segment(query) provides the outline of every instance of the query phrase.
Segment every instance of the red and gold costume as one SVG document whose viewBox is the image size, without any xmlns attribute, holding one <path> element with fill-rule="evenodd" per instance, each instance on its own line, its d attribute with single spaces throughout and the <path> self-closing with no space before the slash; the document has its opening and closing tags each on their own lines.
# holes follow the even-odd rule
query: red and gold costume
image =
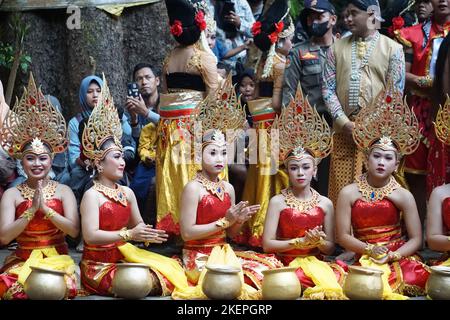
<svg viewBox="0 0 450 320">
<path fill-rule="evenodd" d="M 62 271 L 66 273 L 65 278 L 67 286 L 66 298 L 74 298 L 77 294 L 77 282 L 74 274 L 75 266 L 74 261 L 67 255 L 68 249 L 65 239 L 65 234 L 54 225 L 49 218 L 49 213 L 64 216 L 63 202 L 54 196 L 59 183 L 47 180 L 43 184 L 42 195 L 49 212 L 45 213 L 40 208 L 33 214 L 31 210 L 34 195 L 36 190 L 29 187 L 26 181 L 16 187 L 24 200 L 15 209 L 15 220 L 26 219 L 30 222 L 16 239 L 18 247 L 13 254 L 6 258 L 5 264 L 0 270 L 0 299 L 27 299 L 23 286 L 33 266 Z M 31 73 L 28 85 L 22 97 L 8 113 L 0 130 L 0 138 L 2 146 L 10 155 L 17 159 L 21 159 L 27 154 L 31 153 L 36 155 L 47 154 L 52 158 L 54 153 L 59 153 L 64 151 L 67 145 L 66 134 L 66 126 L 64 118 L 44 96 L 40 89 L 36 85 Z"/>
<path fill-rule="evenodd" d="M 112 281 L 117 267 L 117 263 L 124 262 L 141 263 L 147 265 L 153 273 L 155 285 L 150 294 L 170 295 L 175 287 L 184 288 L 189 286 L 181 265 L 175 260 L 134 246 L 124 241 L 119 241 L 114 243 L 103 245 L 84 244 L 83 258 L 80 264 L 82 284 L 88 292 L 103 295 L 112 295 Z M 105 158 L 108 152 L 117 150 L 122 152 L 120 141 L 122 133 L 120 121 L 105 79 L 103 79 L 102 93 L 101 100 L 91 114 L 83 132 L 82 141 L 84 154 L 89 160 L 91 165 L 98 168 L 101 160 Z M 125 231 L 129 225 L 132 209 L 128 201 L 126 191 L 116 183 L 114 188 L 109 188 L 95 180 L 92 188 L 108 200 L 98 208 L 99 214 L 99 229 L 107 231 Z M 106 141 L 114 141 L 112 145 L 106 148 L 101 148 Z M 129 236 L 124 236 L 119 232 L 124 240 Z"/>
<path fill-rule="evenodd" d="M 422 88 L 425 90 L 413 90 L 412 94 L 409 98 L 409 104 L 416 116 L 418 120 L 421 133 L 421 142 L 417 150 L 412 154 L 407 156 L 405 160 L 405 171 L 414 174 L 427 174 L 427 193 L 429 194 L 433 188 L 445 182 L 448 177 L 448 168 L 449 150 L 438 140 L 437 140 L 431 125 L 432 111 L 431 98 L 429 95 L 429 91 L 433 83 L 434 74 L 441 71 L 434 70 L 438 52 L 441 43 L 450 29 L 450 24 L 439 25 L 432 20 L 425 23 L 401 29 L 395 31 L 396 37 L 403 45 L 413 50 L 413 60 L 411 63 L 411 73 L 422 78 Z"/>
<path fill-rule="evenodd" d="M 416 255 L 402 257 L 396 250 L 403 246 L 407 241 L 406 227 L 402 218 L 402 214 L 390 198 L 391 193 L 402 187 L 392 175 L 385 187 L 375 188 L 369 184 L 366 173 L 359 177 L 356 182 L 359 191 L 361 195 L 353 204 L 351 210 L 351 222 L 354 238 L 367 243 L 365 254 L 359 257 L 359 262 L 362 266 L 380 269 L 384 272 L 382 277 L 384 284 L 383 299 L 407 299 L 403 294 L 414 296 L 424 294 L 426 282 L 429 274 L 425 266 Z M 417 119 L 404 100 L 400 92 L 389 86 L 387 90 L 381 92 L 375 103 L 362 109 L 356 118 L 353 139 L 360 150 L 370 154 L 372 149 L 377 148 L 382 150 L 395 152 L 397 158 L 413 153 L 419 145 L 419 127 Z M 373 246 L 386 246 L 389 251 L 382 258 L 389 255 L 389 262 L 382 264 L 378 264 L 371 260 Z"/>
<path fill-rule="evenodd" d="M 0 299 L 26 299 L 26 295 L 23 290 L 23 287 L 18 280 L 20 274 L 21 268 L 28 259 L 33 251 L 42 251 L 44 258 L 54 256 L 54 254 L 64 255 L 68 255 L 68 249 L 64 233 L 60 230 L 39 210 L 38 210 L 23 232 L 16 238 L 18 246 L 14 253 L 7 257 L 3 266 L 0 270 Z M 71 268 L 70 273 L 65 276 L 66 283 L 68 288 L 66 298 L 74 298 L 77 294 L 77 283 L 73 268 Z M 63 204 L 61 200 L 56 198 L 51 198 L 46 201 L 46 206 L 52 209 L 58 214 L 64 216 Z M 16 219 L 21 218 L 22 214 L 32 206 L 32 199 L 26 199 L 16 207 Z M 55 192 L 57 183 L 52 181 L 47 182 L 52 185 Z M 20 190 L 24 186 L 23 184 L 16 187 Z M 73 260 L 71 265 L 74 267 Z"/>
<path fill-rule="evenodd" d="M 308 210 L 304 211 L 299 210 L 294 207 L 289 206 L 282 210 L 280 213 L 277 231 L 277 239 L 284 240 L 299 238 L 305 236 L 306 231 L 311 230 L 324 224 L 325 212 L 320 206 L 316 205 Z M 308 248 L 297 248 L 277 254 L 280 260 L 286 265 L 288 265 L 298 257 L 303 257 L 314 256 L 320 260 L 324 259 L 318 247 L 310 247 Z M 314 281 L 305 274 L 305 273 L 300 266 L 296 272 L 303 288 L 315 287 Z M 330 266 L 335 274 L 339 285 L 342 286 L 345 278 L 345 272 L 338 264 L 332 263 Z M 288 190 L 283 190 L 284 195 Z"/>
<path fill-rule="evenodd" d="M 255 91 L 256 99 L 248 102 L 248 106 L 253 120 L 253 126 L 256 131 L 256 137 L 257 145 L 250 145 L 250 163 L 243 192 L 242 199 L 248 201 L 251 205 L 260 204 L 260 209 L 249 221 L 239 236 L 234 239 L 237 243 L 249 244 L 254 247 L 262 247 L 262 238 L 265 216 L 267 211 L 270 198 L 279 193 L 288 186 L 289 181 L 286 172 L 278 160 L 278 156 L 272 148 L 277 148 L 272 142 L 270 133 L 272 124 L 276 116 L 276 110 L 281 110 L 282 89 L 287 58 L 277 53 L 275 48 L 278 41 L 282 41 L 295 33 L 294 25 L 288 13 L 289 7 L 286 1 L 273 1 L 270 6 L 253 26 L 252 31 L 255 38 L 255 45 L 263 52 L 257 64 L 255 77 L 257 82 Z M 267 37 L 271 38 L 271 44 L 268 48 Z"/>
<path fill-rule="evenodd" d="M 358 240 L 372 244 L 385 246 L 391 251 L 395 251 L 399 248 L 406 242 L 405 227 L 402 220 L 401 212 L 397 209 L 392 201 L 387 197 L 380 200 L 369 202 L 359 199 L 353 204 L 351 212 L 351 218 L 354 235 Z M 404 257 L 399 260 L 389 264 L 390 272 L 388 280 L 393 292 L 415 296 L 425 294 L 425 286 L 429 273 L 418 255 L 412 255 L 414 256 Z"/>
<path fill-rule="evenodd" d="M 183 262 L 190 281 L 197 284 L 201 271 L 206 264 L 207 260 L 215 246 L 221 246 L 227 244 L 225 230 L 223 230 L 216 234 L 212 235 L 205 239 L 188 241 L 185 242 L 183 250 Z M 246 283 L 258 289 L 261 289 L 263 276 L 262 271 L 283 266 L 273 255 L 261 254 L 251 251 L 234 251 L 242 266 Z M 227 211 L 231 206 L 231 201 L 228 193 L 224 193 L 223 201 L 214 194 L 204 195 L 198 205 L 196 224 L 208 224 L 225 217 Z"/>
<path fill-rule="evenodd" d="M 119 248 L 127 243 L 123 241 L 119 241 L 105 245 L 90 245 L 85 242 L 82 260 L 80 264 L 82 286 L 90 293 L 100 295 L 112 295 L 112 283 L 118 263 L 127 261 Z M 107 231 L 117 231 L 128 226 L 131 215 L 131 207 L 128 203 L 124 206 L 123 204 L 112 201 L 106 201 L 99 209 L 99 229 Z M 172 283 L 162 274 L 156 269 L 149 268 L 154 279 L 153 283 L 159 284 L 152 289 L 151 295 L 170 295 L 174 287 Z"/>
</svg>

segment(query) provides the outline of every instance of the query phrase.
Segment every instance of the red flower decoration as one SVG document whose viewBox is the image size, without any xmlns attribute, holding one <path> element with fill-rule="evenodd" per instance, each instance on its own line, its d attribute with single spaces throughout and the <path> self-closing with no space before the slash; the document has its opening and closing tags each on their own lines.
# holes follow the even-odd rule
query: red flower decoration
<svg viewBox="0 0 450 320">
<path fill-rule="evenodd" d="M 181 21 L 177 20 L 175 20 L 173 24 L 170 26 L 170 30 L 171 34 L 175 36 L 179 36 L 183 33 L 183 29 Z"/>
<path fill-rule="evenodd" d="M 386 98 L 386 102 L 389 103 L 393 102 L 392 101 L 392 97 L 391 96 L 387 96 Z"/>
<path fill-rule="evenodd" d="M 274 24 L 275 28 L 275 32 L 278 33 L 282 32 L 284 27 L 284 25 L 283 21 L 281 21 L 279 22 Z"/>
<path fill-rule="evenodd" d="M 204 12 L 202 11 L 198 11 L 195 17 L 195 22 L 201 31 L 205 30 L 207 26 L 206 23 L 204 16 Z"/>
<path fill-rule="evenodd" d="M 261 26 L 262 26 L 260 21 L 256 21 L 253 25 L 251 29 L 252 35 L 255 36 L 259 34 L 260 32 L 261 34 Z"/>
<path fill-rule="evenodd" d="M 278 36 L 277 32 L 272 32 L 268 37 L 270 40 L 272 44 L 276 43 L 277 39 L 278 41 Z"/>
<path fill-rule="evenodd" d="M 392 20 L 392 25 L 394 30 L 396 30 L 400 29 L 404 26 L 405 22 L 403 18 L 400 16 L 396 17 L 395 16 Z"/>
</svg>

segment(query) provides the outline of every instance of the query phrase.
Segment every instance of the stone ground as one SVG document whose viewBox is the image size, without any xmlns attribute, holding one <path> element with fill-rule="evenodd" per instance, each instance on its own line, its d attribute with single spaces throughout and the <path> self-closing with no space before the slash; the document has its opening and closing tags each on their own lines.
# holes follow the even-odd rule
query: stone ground
<svg viewBox="0 0 450 320">
<path fill-rule="evenodd" d="M 82 297 L 77 297 L 76 300 L 117 300 L 117 298 L 100 296 L 96 295 L 92 295 L 88 296 Z M 440 254 L 427 249 L 420 252 L 423 258 L 427 260 L 431 258 L 436 259 Z M 70 249 L 69 252 L 70 256 L 74 259 L 75 263 L 78 265 L 81 259 L 81 254 L 74 249 Z M 0 262 L 3 263 L 4 259 L 13 252 L 4 248 L 0 250 Z M 171 297 L 147 297 L 143 300 L 171 300 Z M 416 298 L 411 298 L 414 300 L 426 300 L 426 297 L 418 297 Z M 77 272 L 79 276 L 79 268 Z"/>
</svg>

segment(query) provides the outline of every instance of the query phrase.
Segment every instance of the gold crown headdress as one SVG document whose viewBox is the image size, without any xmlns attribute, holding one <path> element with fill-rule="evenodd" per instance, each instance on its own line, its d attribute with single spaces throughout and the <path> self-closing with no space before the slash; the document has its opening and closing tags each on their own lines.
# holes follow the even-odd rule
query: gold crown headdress
<svg viewBox="0 0 450 320">
<path fill-rule="evenodd" d="M 2 146 L 11 156 L 20 159 L 26 153 L 31 152 L 38 154 L 47 153 L 45 146 L 49 148 L 51 154 L 63 152 L 67 148 L 66 129 L 66 123 L 62 115 L 43 94 L 40 88 L 37 87 L 31 73 L 28 84 L 19 102 L 18 98 L 15 105 L 8 113 L 4 120 L 2 128 L 0 130 L 0 138 Z M 31 148 L 24 151 L 25 147 L 31 143 Z"/>
<path fill-rule="evenodd" d="M 295 98 L 292 98 L 288 106 L 282 109 L 281 114 L 275 120 L 272 128 L 279 130 L 280 157 L 284 162 L 286 166 L 291 159 L 299 160 L 305 157 L 312 157 L 316 161 L 326 157 L 330 154 L 332 147 L 332 136 L 330 128 L 324 118 L 319 115 L 316 109 L 312 107 L 308 101 L 303 95 L 300 84 L 296 92 Z"/>
<path fill-rule="evenodd" d="M 450 98 L 447 94 L 447 98 L 445 103 L 443 107 L 441 105 L 436 116 L 436 120 L 434 123 L 436 135 L 439 140 L 443 143 L 447 145 L 450 145 Z"/>
<path fill-rule="evenodd" d="M 101 98 L 97 106 L 93 110 L 84 129 L 82 137 L 83 154 L 94 164 L 104 159 L 105 155 L 110 151 L 115 149 L 122 151 L 123 149 L 121 144 L 122 130 L 121 124 L 117 110 L 114 105 L 112 97 L 104 75 L 103 76 L 103 85 L 101 89 Z M 111 138 L 114 142 L 114 145 L 103 150 L 101 148 L 104 143 Z"/>
<path fill-rule="evenodd" d="M 397 90 L 390 84 L 387 89 L 380 92 L 375 101 L 371 105 L 363 107 L 355 119 L 355 127 L 353 131 L 353 138 L 357 146 L 361 149 L 367 152 L 372 148 L 377 147 L 386 150 L 396 151 L 402 155 L 407 155 L 412 153 L 418 148 L 420 133 L 417 119 L 406 103 L 406 99 L 403 99 L 402 93 Z"/>
<path fill-rule="evenodd" d="M 210 93 L 197 107 L 198 113 L 195 120 L 201 123 L 201 127 L 203 132 L 202 139 L 202 148 L 209 144 L 216 144 L 222 146 L 226 145 L 224 133 L 227 133 L 229 141 L 233 141 L 239 133 L 239 129 L 243 128 L 246 119 L 245 112 L 237 96 L 234 88 L 232 84 L 231 74 L 229 74 L 224 82 L 217 90 Z"/>
</svg>

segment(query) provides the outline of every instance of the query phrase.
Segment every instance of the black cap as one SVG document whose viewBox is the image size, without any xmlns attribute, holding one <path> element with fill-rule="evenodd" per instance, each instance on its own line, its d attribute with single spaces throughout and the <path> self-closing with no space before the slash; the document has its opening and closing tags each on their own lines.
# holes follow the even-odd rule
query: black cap
<svg viewBox="0 0 450 320">
<path fill-rule="evenodd" d="M 312 11 L 319 12 L 319 13 L 328 12 L 333 15 L 336 15 L 336 11 L 334 6 L 327 0 L 304 0 L 305 6 L 300 15 L 300 20 L 304 29 L 308 31 L 307 25 L 306 23 L 308 14 Z"/>
</svg>

